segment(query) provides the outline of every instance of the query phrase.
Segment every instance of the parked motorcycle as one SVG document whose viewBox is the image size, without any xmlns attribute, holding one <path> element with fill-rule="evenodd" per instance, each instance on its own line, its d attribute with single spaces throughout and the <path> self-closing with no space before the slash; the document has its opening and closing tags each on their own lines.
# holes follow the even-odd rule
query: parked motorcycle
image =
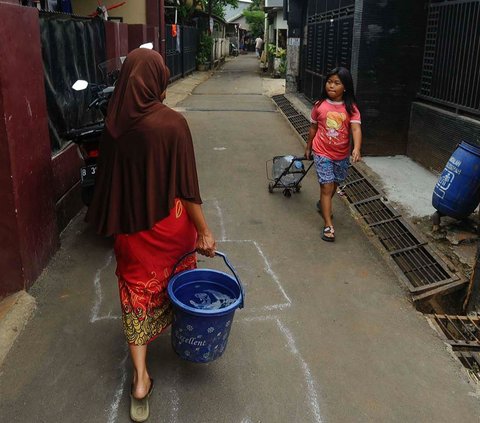
<svg viewBox="0 0 480 423">
<path fill-rule="evenodd" d="M 239 55 L 239 51 L 237 46 L 233 43 L 231 41 L 230 46 L 230 50 L 229 52 L 231 56 L 235 56 L 235 57 Z"/>
<path fill-rule="evenodd" d="M 84 80 L 79 80 L 74 83 L 72 87 L 75 91 L 81 91 L 89 89 L 92 100 L 88 106 L 88 109 L 95 109 L 100 111 L 103 118 L 99 121 L 92 124 L 70 130 L 66 133 L 66 138 L 71 140 L 77 145 L 79 153 L 84 162 L 84 166 L 81 167 L 80 172 L 81 195 L 83 203 L 88 206 L 92 200 L 93 196 L 99 151 L 99 142 L 104 129 L 104 118 L 105 118 L 109 100 L 114 90 L 114 81 L 118 78 L 119 68 L 109 74 L 105 74 L 105 80 L 112 85 L 90 83 Z M 112 61 L 108 61 L 98 65 L 103 69 L 111 68 L 113 62 L 122 61 L 120 57 Z"/>
<path fill-rule="evenodd" d="M 104 122 L 103 118 L 100 122 L 74 129 L 67 133 L 67 138 L 71 139 L 77 146 L 81 157 L 84 161 L 85 165 L 81 167 L 80 172 L 81 195 L 83 203 L 88 206 L 92 200 L 95 182 L 95 177 L 97 169 L 97 161 L 99 153 L 99 141 L 104 129 Z M 94 108 L 100 110 L 105 119 L 109 99 L 113 91 L 113 87 L 104 87 L 92 84 L 88 84 L 94 97 L 93 101 L 89 104 L 88 109 Z M 75 89 L 79 88 L 78 80 L 73 87 Z"/>
</svg>

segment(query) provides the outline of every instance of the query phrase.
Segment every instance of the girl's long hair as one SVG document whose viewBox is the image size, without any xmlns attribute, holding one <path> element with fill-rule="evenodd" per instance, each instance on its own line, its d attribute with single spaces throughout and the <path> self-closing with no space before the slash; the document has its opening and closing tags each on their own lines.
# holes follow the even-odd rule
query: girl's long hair
<svg viewBox="0 0 480 423">
<path fill-rule="evenodd" d="M 354 105 L 357 103 L 354 91 L 354 88 L 352 76 L 349 70 L 344 67 L 336 67 L 327 73 L 320 98 L 320 103 L 329 98 L 327 92 L 326 87 L 326 83 L 331 76 L 336 75 L 338 76 L 345 88 L 345 92 L 343 94 L 343 99 L 347 113 L 350 115 L 352 115 L 354 109 Z"/>
</svg>

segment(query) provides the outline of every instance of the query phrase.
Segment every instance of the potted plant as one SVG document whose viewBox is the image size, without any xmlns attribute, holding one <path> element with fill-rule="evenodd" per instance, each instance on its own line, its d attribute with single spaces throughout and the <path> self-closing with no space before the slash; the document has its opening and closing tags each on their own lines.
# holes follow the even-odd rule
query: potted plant
<svg viewBox="0 0 480 423">
<path fill-rule="evenodd" d="M 202 71 L 208 70 L 210 67 L 210 60 L 212 52 L 213 44 L 213 37 L 203 32 L 200 37 L 196 58 L 197 70 Z"/>
<path fill-rule="evenodd" d="M 278 48 L 273 44 L 269 44 L 267 48 L 268 53 L 270 58 L 272 58 L 272 66 L 271 68 L 273 77 L 280 77 L 285 76 L 286 72 L 286 50 L 282 48 L 278 47 Z"/>
</svg>

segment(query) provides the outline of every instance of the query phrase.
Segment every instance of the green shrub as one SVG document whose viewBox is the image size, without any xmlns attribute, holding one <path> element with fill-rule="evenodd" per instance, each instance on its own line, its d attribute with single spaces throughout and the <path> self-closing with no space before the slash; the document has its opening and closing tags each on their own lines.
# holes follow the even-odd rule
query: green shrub
<svg viewBox="0 0 480 423">
<path fill-rule="evenodd" d="M 276 48 L 276 45 L 274 44 L 268 44 L 267 47 L 267 51 L 269 55 L 278 58 L 286 58 L 286 50 L 282 48 Z"/>
<path fill-rule="evenodd" d="M 198 48 L 196 58 L 196 63 L 204 65 L 210 62 L 212 52 L 213 44 L 213 37 L 203 32 L 200 36 Z"/>
</svg>

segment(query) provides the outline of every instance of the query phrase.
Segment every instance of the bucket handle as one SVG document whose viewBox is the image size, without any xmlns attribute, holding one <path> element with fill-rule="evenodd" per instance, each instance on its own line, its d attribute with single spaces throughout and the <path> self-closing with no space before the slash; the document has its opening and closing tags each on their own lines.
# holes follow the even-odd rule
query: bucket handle
<svg viewBox="0 0 480 423">
<path fill-rule="evenodd" d="M 244 289 L 242 284 L 236 272 L 235 271 L 233 266 L 229 261 L 224 253 L 217 251 L 215 251 L 215 255 L 218 256 L 222 257 L 226 265 L 230 270 L 232 272 L 236 282 L 240 289 L 241 293 L 241 302 L 239 306 L 239 308 L 243 308 L 244 306 Z M 172 278 L 176 269 L 179 264 L 187 257 L 192 254 L 196 252 L 196 250 L 192 250 L 181 257 L 173 267 L 171 274 Z"/>
</svg>

